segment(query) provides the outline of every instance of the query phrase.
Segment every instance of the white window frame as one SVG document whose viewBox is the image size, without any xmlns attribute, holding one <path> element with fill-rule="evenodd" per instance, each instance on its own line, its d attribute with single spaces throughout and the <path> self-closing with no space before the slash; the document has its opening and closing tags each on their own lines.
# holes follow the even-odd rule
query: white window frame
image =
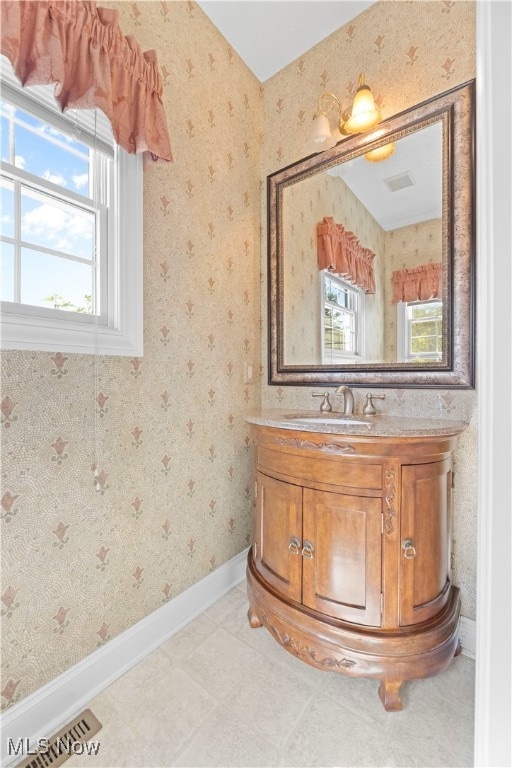
<svg viewBox="0 0 512 768">
<path fill-rule="evenodd" d="M 22 88 L 5 58 L 1 56 L 2 95 L 22 109 L 44 120 L 50 110 L 52 125 L 65 130 L 77 125 L 99 145 L 109 146 L 113 159 L 113 183 L 114 193 L 107 213 L 113 225 L 108 228 L 108 261 L 100 267 L 103 281 L 107 272 L 106 308 L 101 317 L 55 309 L 2 301 L 0 348 L 8 349 L 108 355 L 143 356 L 143 296 L 142 292 L 143 272 L 143 208 L 142 157 L 128 153 L 115 144 L 108 119 L 99 110 L 95 115 L 93 110 L 73 110 L 63 114 L 53 95 L 53 86 L 31 86 Z"/>
<path fill-rule="evenodd" d="M 399 302 L 397 305 L 397 362 L 413 362 L 417 359 L 416 356 L 410 354 L 409 341 L 410 341 L 409 332 L 409 323 L 407 313 L 409 305 L 416 304 L 426 304 L 431 302 L 427 301 L 405 302 Z M 439 361 L 439 357 L 433 353 L 423 353 L 422 359 L 426 358 L 435 362 Z M 431 301 L 439 301 L 437 298 Z"/>
<path fill-rule="evenodd" d="M 356 362 L 364 359 L 365 352 L 364 347 L 364 340 L 365 294 L 362 289 L 345 280 L 337 274 L 331 273 L 327 270 L 321 270 L 319 273 L 320 279 L 319 283 L 320 287 L 320 342 L 321 348 L 322 364 L 337 363 L 352 361 Z M 345 287 L 354 292 L 357 296 L 358 307 L 355 313 L 355 353 L 338 350 L 331 350 L 328 358 L 326 354 L 325 341 L 325 327 L 324 312 L 326 303 L 325 284 L 325 279 L 326 275 L 343 285 Z"/>
</svg>

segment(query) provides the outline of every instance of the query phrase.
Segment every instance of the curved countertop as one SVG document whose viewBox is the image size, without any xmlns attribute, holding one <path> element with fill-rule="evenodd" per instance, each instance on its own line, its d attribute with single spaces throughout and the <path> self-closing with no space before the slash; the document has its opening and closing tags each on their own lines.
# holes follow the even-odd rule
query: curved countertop
<svg viewBox="0 0 512 768">
<path fill-rule="evenodd" d="M 251 413 L 244 419 L 249 423 L 257 425 L 304 432 L 313 432 L 327 434 L 386 437 L 421 437 L 458 435 L 468 427 L 467 422 L 435 418 L 423 418 L 395 416 L 378 414 L 373 416 L 366 416 L 362 414 L 355 414 L 348 416 L 338 412 L 323 413 L 319 411 L 292 409 L 268 409 Z M 335 423 L 341 419 L 344 423 Z"/>
</svg>

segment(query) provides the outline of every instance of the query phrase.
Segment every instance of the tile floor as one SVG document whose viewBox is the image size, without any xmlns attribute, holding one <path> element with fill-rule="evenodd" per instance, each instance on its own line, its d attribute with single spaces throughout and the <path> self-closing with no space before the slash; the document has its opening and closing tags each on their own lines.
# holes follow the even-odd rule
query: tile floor
<svg viewBox="0 0 512 768">
<path fill-rule="evenodd" d="M 73 756 L 66 764 L 67 768 L 100 768 L 167 766 L 269 767 L 330 766 L 434 766 L 446 768 L 472 765 L 474 662 L 462 655 L 456 658 L 445 673 L 429 680 L 410 682 L 404 686 L 404 711 L 386 714 L 377 695 L 378 681 L 350 678 L 338 673 L 317 670 L 295 659 L 275 642 L 264 628 L 251 629 L 246 620 L 247 601 L 244 583 L 233 590 L 88 704 L 104 726 L 93 739 L 101 743 L 98 756 Z"/>
</svg>

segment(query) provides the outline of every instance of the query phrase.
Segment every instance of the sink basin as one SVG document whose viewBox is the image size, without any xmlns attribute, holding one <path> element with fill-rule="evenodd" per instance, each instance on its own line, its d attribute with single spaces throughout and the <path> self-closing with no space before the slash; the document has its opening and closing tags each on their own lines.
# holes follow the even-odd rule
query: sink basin
<svg viewBox="0 0 512 768">
<path fill-rule="evenodd" d="M 330 415 L 326 414 L 322 416 L 314 416 L 295 414 L 285 417 L 289 420 L 298 421 L 305 421 L 309 423 L 318 424 L 349 426 L 366 426 L 367 428 L 371 428 L 371 423 L 367 421 L 363 421 L 349 416 L 344 416 L 341 414 L 334 414 Z"/>
</svg>

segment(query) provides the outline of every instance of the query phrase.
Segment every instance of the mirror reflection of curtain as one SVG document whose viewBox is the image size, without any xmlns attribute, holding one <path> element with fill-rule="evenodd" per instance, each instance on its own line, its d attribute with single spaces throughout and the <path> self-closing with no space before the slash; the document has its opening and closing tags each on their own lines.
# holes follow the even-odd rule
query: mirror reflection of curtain
<svg viewBox="0 0 512 768">
<path fill-rule="evenodd" d="M 326 269 L 342 277 L 352 284 L 363 289 L 366 294 L 374 294 L 376 289 L 373 262 L 375 255 L 371 250 L 362 246 L 355 234 L 345 229 L 343 224 L 335 223 L 333 217 L 324 217 L 322 221 L 317 224 L 317 248 L 318 266 L 320 270 Z"/>
<path fill-rule="evenodd" d="M 393 290 L 392 303 L 419 301 L 426 301 L 432 299 L 442 299 L 442 263 L 433 263 L 419 266 L 412 269 L 406 269 L 394 271 L 392 275 L 392 284 Z"/>
</svg>

